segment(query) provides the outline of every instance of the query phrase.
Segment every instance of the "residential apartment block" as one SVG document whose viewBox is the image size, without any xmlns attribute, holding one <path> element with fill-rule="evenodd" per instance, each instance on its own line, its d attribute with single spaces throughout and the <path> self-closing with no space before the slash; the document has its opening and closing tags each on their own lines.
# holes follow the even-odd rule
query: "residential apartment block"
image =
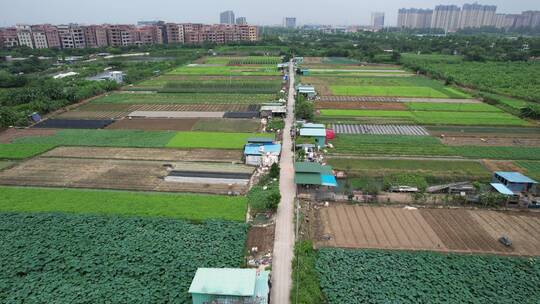
<svg viewBox="0 0 540 304">
<path fill-rule="evenodd" d="M 496 5 L 483 5 L 476 3 L 472 4 L 464 4 L 462 8 L 455 5 L 442 5 L 436 6 L 434 10 L 426 9 L 417 9 L 413 8 L 409 9 L 403 8 L 398 10 L 398 17 L 397 26 L 403 28 L 432 28 L 443 29 L 450 32 L 467 28 L 493 27 L 502 28 L 540 27 L 540 11 L 526 11 L 521 14 L 498 14 Z"/>
<path fill-rule="evenodd" d="M 109 46 L 118 47 L 133 45 L 154 44 L 199 44 L 207 41 L 218 44 L 237 41 L 257 41 L 259 38 L 258 27 L 245 24 L 245 17 L 240 17 L 239 24 L 227 24 L 209 25 L 190 23 L 166 23 L 162 21 L 145 22 L 138 26 L 117 24 L 113 25 L 94 25 L 84 26 L 76 24 L 61 25 L 55 26 L 47 24 L 39 25 L 19 25 L 14 28 L 0 28 L 0 47 L 7 47 L 26 46 L 32 48 L 96 48 Z"/>
<path fill-rule="evenodd" d="M 430 28 L 433 12 L 433 10 L 429 9 L 414 9 L 416 8 L 407 9 L 403 8 L 398 11 L 398 21 L 397 26 L 403 28 L 410 28 L 417 29 Z"/>
<path fill-rule="evenodd" d="M 372 12 L 371 15 L 371 27 L 375 29 L 380 29 L 384 28 L 385 20 L 385 16 L 384 12 Z"/>
</svg>

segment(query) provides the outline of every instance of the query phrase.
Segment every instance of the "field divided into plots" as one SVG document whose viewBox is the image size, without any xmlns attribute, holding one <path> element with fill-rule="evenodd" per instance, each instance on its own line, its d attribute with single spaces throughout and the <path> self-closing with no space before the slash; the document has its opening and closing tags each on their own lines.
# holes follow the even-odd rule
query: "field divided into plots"
<svg viewBox="0 0 540 304">
<path fill-rule="evenodd" d="M 503 212 L 456 209 L 430 209 L 406 210 L 401 208 L 336 205 L 331 207 L 321 209 L 320 220 L 324 228 L 317 244 L 322 247 L 369 248 L 403 250 L 423 250 L 447 252 L 482 253 L 513 255 L 540 255 L 540 238 L 533 232 L 540 228 L 540 218 L 536 215 L 507 213 Z M 513 247 L 506 247 L 496 239 L 506 232 L 513 241 Z"/>
</svg>

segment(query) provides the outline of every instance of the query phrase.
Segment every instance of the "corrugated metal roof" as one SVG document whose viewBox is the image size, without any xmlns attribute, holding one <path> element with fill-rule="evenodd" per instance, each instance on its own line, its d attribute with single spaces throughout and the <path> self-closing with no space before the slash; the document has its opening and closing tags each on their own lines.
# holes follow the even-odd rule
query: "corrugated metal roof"
<svg viewBox="0 0 540 304">
<path fill-rule="evenodd" d="M 515 183 L 532 183 L 536 184 L 537 182 L 534 180 L 518 172 L 507 172 L 499 171 L 494 173 L 498 175 L 510 182 Z"/>
<path fill-rule="evenodd" d="M 312 173 L 296 172 L 294 180 L 295 180 L 295 184 L 308 185 L 321 185 L 321 178 L 320 173 L 314 172 L 316 173 Z"/>
<path fill-rule="evenodd" d="M 279 144 L 266 144 L 262 145 L 256 144 L 248 144 L 247 146 L 246 144 L 244 151 L 244 155 L 261 155 L 264 153 L 275 153 L 279 154 L 281 150 L 281 145 Z"/>
<path fill-rule="evenodd" d="M 315 129 L 305 128 L 301 128 L 300 131 L 300 136 L 315 136 L 326 137 L 326 130 L 324 129 Z"/>
<path fill-rule="evenodd" d="M 514 193 L 508 188 L 503 184 L 499 183 L 491 183 L 490 185 L 494 188 L 500 193 L 506 195 L 514 195 Z"/>
<path fill-rule="evenodd" d="M 281 105 L 277 105 L 279 106 L 261 106 L 260 111 L 271 111 L 274 113 L 286 113 L 286 107 Z"/>
<path fill-rule="evenodd" d="M 247 141 L 249 143 L 273 143 L 274 139 L 273 138 L 263 137 L 255 137 L 251 138 L 248 138 Z"/>
<path fill-rule="evenodd" d="M 328 165 L 324 166 L 318 163 L 312 162 L 295 162 L 295 172 L 310 173 L 332 174 L 333 167 L 329 166 Z"/>
<path fill-rule="evenodd" d="M 218 295 L 245 296 L 254 296 L 256 283 L 256 270 L 254 269 L 215 268 L 198 268 L 194 278 L 189 289 L 189 293 L 194 293 Z"/>
<path fill-rule="evenodd" d="M 317 129 L 325 129 L 325 125 L 323 124 L 307 123 L 306 123 L 302 125 L 302 128 Z"/>
</svg>

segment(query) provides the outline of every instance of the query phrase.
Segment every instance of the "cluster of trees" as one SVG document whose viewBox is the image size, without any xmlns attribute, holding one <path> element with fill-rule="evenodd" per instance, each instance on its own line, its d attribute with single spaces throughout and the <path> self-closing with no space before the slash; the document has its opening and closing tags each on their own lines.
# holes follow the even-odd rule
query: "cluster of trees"
<svg viewBox="0 0 540 304">
<path fill-rule="evenodd" d="M 26 47 L 0 51 L 5 56 L 21 56 L 25 60 L 0 61 L 0 127 L 14 126 L 24 126 L 29 123 L 28 115 L 34 112 L 45 114 L 74 103 L 119 88 L 115 82 L 107 81 L 98 82 L 85 80 L 85 77 L 95 75 L 107 68 L 124 71 L 125 75 L 124 79 L 126 83 L 133 83 L 150 77 L 168 70 L 197 58 L 203 53 L 190 47 L 170 46 L 143 46 L 136 51 L 146 51 L 155 50 L 156 53 L 165 52 L 168 56 L 157 58 L 130 58 L 101 59 L 93 61 L 82 60 L 72 63 L 63 62 L 62 58 L 68 55 L 81 55 L 86 59 L 90 58 L 89 54 L 94 54 L 103 50 L 87 49 L 72 50 L 42 49 L 33 50 Z M 54 79 L 50 77 L 57 72 L 75 71 L 80 74 L 74 77 L 62 79 Z M 105 49 L 111 53 L 132 51 L 136 47 L 129 47 L 120 49 Z M 48 59 L 38 58 L 42 56 L 48 57 Z"/>
<path fill-rule="evenodd" d="M 313 30 L 303 30 L 295 31 L 274 29 L 266 31 L 266 39 L 289 46 L 292 53 L 305 56 L 340 57 L 349 57 L 372 62 L 389 61 L 399 59 L 397 54 L 394 58 L 386 50 L 392 50 L 396 53 L 449 54 L 457 54 L 464 55 L 467 60 L 480 61 L 490 60 L 505 61 L 527 60 L 529 57 L 540 57 L 540 37 L 531 37 L 488 34 L 484 32 L 472 33 L 455 33 L 446 35 L 442 33 L 416 34 L 410 32 L 389 30 L 380 32 L 341 33 L 331 34 Z"/>
</svg>

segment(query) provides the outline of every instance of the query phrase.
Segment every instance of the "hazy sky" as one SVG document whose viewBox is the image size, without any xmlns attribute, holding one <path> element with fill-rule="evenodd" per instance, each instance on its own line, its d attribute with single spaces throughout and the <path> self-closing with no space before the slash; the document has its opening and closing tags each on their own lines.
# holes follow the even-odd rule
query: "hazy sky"
<svg viewBox="0 0 540 304">
<path fill-rule="evenodd" d="M 397 10 L 402 7 L 432 8 L 438 4 L 455 4 L 472 3 L 473 1 L 439 0 L 412 0 L 408 1 L 392 0 L 283 0 L 171 0 L 19 0 L 12 1 L 5 0 L 0 0 L 0 26 L 13 25 L 17 23 L 51 23 L 56 24 L 74 22 L 86 24 L 95 23 L 135 23 L 139 20 L 163 20 L 171 22 L 189 22 L 218 23 L 220 11 L 231 9 L 238 16 L 246 16 L 250 24 L 280 24 L 285 15 L 295 16 L 299 24 L 315 23 L 320 24 L 369 24 L 371 11 L 381 11 L 386 13 L 386 25 L 395 25 L 397 17 Z M 524 10 L 540 10 L 540 0 L 480 0 L 480 4 L 492 4 L 498 6 L 498 12 L 509 13 L 518 13 Z"/>
</svg>

